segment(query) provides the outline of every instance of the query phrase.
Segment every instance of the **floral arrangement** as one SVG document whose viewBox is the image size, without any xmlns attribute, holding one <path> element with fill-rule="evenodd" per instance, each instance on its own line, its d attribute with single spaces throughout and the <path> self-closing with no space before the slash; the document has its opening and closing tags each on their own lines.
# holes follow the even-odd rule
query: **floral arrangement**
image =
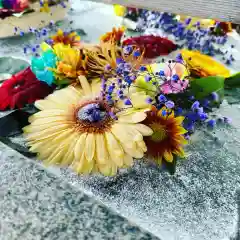
<svg viewBox="0 0 240 240">
<path fill-rule="evenodd" d="M 75 33 L 65 33 L 59 29 L 56 35 L 45 41 L 41 45 L 41 54 L 32 58 L 31 67 L 7 80 L 0 88 L 0 94 L 1 110 L 9 108 L 18 108 L 33 102 L 39 111 L 29 118 L 29 125 L 23 128 L 25 140 L 30 151 L 38 154 L 38 158 L 45 163 L 71 167 L 76 173 L 87 174 L 98 172 L 107 176 L 114 176 L 119 169 L 131 167 L 136 159 L 146 159 L 174 174 L 178 158 L 185 158 L 184 146 L 189 143 L 190 138 L 197 128 L 206 127 L 211 129 L 217 124 L 230 124 L 230 118 L 223 116 L 215 116 L 214 109 L 220 105 L 224 97 L 224 88 L 239 87 L 239 74 L 231 75 L 229 70 L 223 65 L 212 58 L 197 51 L 182 49 L 174 59 L 168 60 L 160 59 L 155 57 L 166 55 L 177 48 L 170 40 L 152 36 L 124 39 L 124 28 L 118 28 L 102 36 L 98 45 L 89 45 L 80 41 L 80 37 Z M 150 46 L 158 45 L 155 50 L 156 54 L 149 53 Z"/>
<path fill-rule="evenodd" d="M 164 12 L 150 11 L 149 10 L 124 7 L 119 5 L 115 5 L 114 10 L 116 15 L 124 17 L 132 20 L 137 23 L 136 31 L 147 35 L 152 34 L 156 36 L 161 36 L 164 34 L 172 37 L 177 44 L 178 42 L 179 48 L 186 48 L 190 50 L 197 50 L 207 55 L 214 56 L 218 54 L 222 54 L 222 59 L 226 64 L 230 64 L 235 60 L 232 53 L 232 49 L 228 50 L 222 48 L 227 41 L 228 37 L 228 33 L 232 32 L 233 28 L 232 24 L 228 22 L 222 22 L 210 19 L 201 19 L 193 17 L 178 15 L 173 14 Z"/>
</svg>

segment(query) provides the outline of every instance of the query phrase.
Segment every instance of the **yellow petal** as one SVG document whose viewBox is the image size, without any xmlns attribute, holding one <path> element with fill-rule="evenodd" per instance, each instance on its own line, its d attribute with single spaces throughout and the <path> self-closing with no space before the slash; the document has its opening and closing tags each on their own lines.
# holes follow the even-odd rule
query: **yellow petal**
<svg viewBox="0 0 240 240">
<path fill-rule="evenodd" d="M 112 172 L 112 166 L 109 164 L 105 164 L 107 165 L 98 165 L 98 168 L 101 173 L 106 176 L 111 176 Z"/>
<path fill-rule="evenodd" d="M 122 157 L 124 156 L 124 153 L 120 143 L 117 140 L 111 132 L 106 132 L 105 135 L 106 142 L 107 146 L 108 152 L 112 159 Z"/>
<path fill-rule="evenodd" d="M 118 121 L 118 122 L 131 123 L 138 123 L 142 121 L 146 118 L 146 113 L 142 112 L 138 112 L 134 113 L 122 116 L 119 116 Z"/>
<path fill-rule="evenodd" d="M 35 107 L 39 109 L 40 110 L 56 109 L 66 109 L 66 106 L 65 108 L 63 104 L 62 106 L 55 103 L 51 101 L 42 100 L 38 100 L 35 104 Z"/>
<path fill-rule="evenodd" d="M 173 156 L 171 152 L 165 151 L 163 156 L 167 162 L 172 162 L 173 160 Z"/>
<path fill-rule="evenodd" d="M 147 108 L 151 106 L 152 105 L 146 102 L 148 101 L 146 101 L 149 96 L 144 93 L 146 92 L 139 92 L 131 94 L 130 98 L 132 103 L 133 107 L 137 109 L 138 108 Z"/>
<path fill-rule="evenodd" d="M 108 155 L 105 139 L 103 134 L 97 134 L 95 135 L 96 143 L 96 160 L 98 164 L 105 164 L 107 163 Z"/>
<path fill-rule="evenodd" d="M 73 149 L 75 157 L 76 160 L 79 161 L 80 161 L 81 157 L 84 153 L 84 149 L 86 142 L 87 133 L 84 133 L 80 135 L 76 143 L 75 148 L 76 149 Z M 85 159 L 85 156 L 84 157 Z"/>
<path fill-rule="evenodd" d="M 179 148 L 173 152 L 175 153 L 175 154 L 182 158 L 185 158 L 185 153 L 183 149 L 184 148 Z"/>
<path fill-rule="evenodd" d="M 140 141 L 138 142 L 137 143 L 137 147 L 138 147 L 144 152 L 145 152 L 147 151 L 147 147 L 144 141 Z"/>
<path fill-rule="evenodd" d="M 128 143 L 129 147 L 132 147 L 133 148 L 135 144 L 134 140 L 132 140 L 132 136 L 131 134 L 127 134 L 124 130 L 124 128 L 120 125 L 122 124 L 114 124 L 112 127 L 111 131 L 117 140 L 120 140 L 118 141 L 122 143 L 120 144 Z"/>
<path fill-rule="evenodd" d="M 85 76 L 79 76 L 78 78 L 80 83 L 85 95 L 90 95 L 92 94 L 91 87 Z"/>
<path fill-rule="evenodd" d="M 186 117 L 180 116 L 178 117 L 177 117 L 173 120 L 177 123 L 175 124 L 181 125 L 183 121 L 185 118 Z"/>
<path fill-rule="evenodd" d="M 48 110 L 40 111 L 29 117 L 29 119 L 28 119 L 30 123 L 34 121 L 35 119 L 42 118 L 51 117 L 58 116 L 62 117 L 62 116 L 66 115 L 66 111 L 61 109 L 50 109 L 52 110 Z"/>
<path fill-rule="evenodd" d="M 133 157 L 127 154 L 125 154 L 123 159 L 124 163 L 124 167 L 129 167 L 133 165 Z"/>
<path fill-rule="evenodd" d="M 127 139 L 132 138 L 133 141 L 142 141 L 143 139 L 143 137 L 141 133 L 136 129 L 134 124 L 115 124 L 115 128 L 116 126 L 119 127 L 117 128 L 124 129 L 125 133 L 124 134 L 125 137 L 127 137 Z"/>
<path fill-rule="evenodd" d="M 101 90 L 101 83 L 100 79 L 96 79 L 92 80 L 91 88 L 92 94 L 96 95 L 100 95 L 99 94 Z"/>
<path fill-rule="evenodd" d="M 75 164 L 73 169 L 78 173 L 82 173 L 87 174 L 91 173 L 92 169 L 93 171 L 94 161 L 89 162 L 85 157 L 85 154 L 83 153 L 77 165 L 76 166 Z"/>
<path fill-rule="evenodd" d="M 72 126 L 68 124 L 62 124 L 60 125 L 59 125 L 43 130 L 39 132 L 34 132 L 26 135 L 26 137 L 27 141 L 36 140 L 44 139 L 49 137 L 52 136 L 56 135 L 62 132 L 63 131 L 64 131 L 70 127 Z"/>
<path fill-rule="evenodd" d="M 143 159 L 144 153 L 141 148 L 138 147 L 136 143 L 136 146 L 133 148 L 128 146 L 128 144 L 123 144 L 123 148 L 126 153 L 131 156 L 135 158 L 141 159 L 142 157 Z"/>
<path fill-rule="evenodd" d="M 88 133 L 87 138 L 86 136 L 85 151 L 85 156 L 86 158 L 89 162 L 92 161 L 95 154 L 95 135 L 91 133 Z"/>
<path fill-rule="evenodd" d="M 181 135 L 187 133 L 188 131 L 182 127 L 178 126 L 176 129 L 177 133 L 176 131 L 176 135 Z"/>
<path fill-rule="evenodd" d="M 76 132 L 72 134 L 72 138 L 69 146 L 64 157 L 64 158 L 62 162 L 63 165 L 69 165 L 73 164 L 75 159 L 74 158 L 74 151 L 76 144 L 77 141 L 79 136 L 79 133 L 76 133 Z"/>
<path fill-rule="evenodd" d="M 143 124 L 135 124 L 134 127 L 144 136 L 151 136 L 153 134 L 153 130 L 149 127 Z"/>
</svg>

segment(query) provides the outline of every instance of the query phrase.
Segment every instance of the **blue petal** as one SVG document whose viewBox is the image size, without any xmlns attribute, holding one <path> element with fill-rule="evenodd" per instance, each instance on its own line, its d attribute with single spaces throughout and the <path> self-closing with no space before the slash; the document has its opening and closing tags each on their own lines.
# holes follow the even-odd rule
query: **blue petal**
<svg viewBox="0 0 240 240">
<path fill-rule="evenodd" d="M 54 76 L 52 72 L 51 71 L 47 71 L 47 70 L 45 71 L 38 71 L 36 72 L 36 76 L 38 79 L 39 80 L 44 82 L 51 86 L 54 80 Z"/>
</svg>

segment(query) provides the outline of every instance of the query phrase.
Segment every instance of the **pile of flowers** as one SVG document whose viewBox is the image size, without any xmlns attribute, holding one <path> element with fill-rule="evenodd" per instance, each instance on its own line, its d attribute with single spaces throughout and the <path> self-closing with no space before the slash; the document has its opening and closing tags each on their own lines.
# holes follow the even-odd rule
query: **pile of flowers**
<svg viewBox="0 0 240 240">
<path fill-rule="evenodd" d="M 181 50 L 176 59 L 156 61 L 151 54 L 151 62 L 146 52 L 148 41 L 136 41 L 136 39 L 124 39 L 124 29 L 118 28 L 102 36 L 98 45 L 91 45 L 80 42 L 80 38 L 74 33 L 64 33 L 60 31 L 49 40 L 41 44 L 42 53 L 37 57 L 33 57 L 31 67 L 27 69 L 30 77 L 26 77 L 26 71 L 8 80 L 0 88 L 0 93 L 5 90 L 11 104 L 2 106 L 2 111 L 9 107 L 13 108 L 35 102 L 35 106 L 39 111 L 29 118 L 30 125 L 23 128 L 24 136 L 30 151 L 38 154 L 38 158 L 42 160 L 47 164 L 55 164 L 59 166 L 68 166 L 78 173 L 89 174 L 95 172 L 111 177 L 117 173 L 118 169 L 131 167 L 136 159 L 146 159 L 174 173 L 178 158 L 185 158 L 184 147 L 188 143 L 191 136 L 197 128 L 202 127 L 212 128 L 217 124 L 228 124 L 230 119 L 223 116 L 215 118 L 214 108 L 219 107 L 223 99 L 225 87 L 239 86 L 239 74 L 232 76 L 226 67 L 212 58 L 199 52 L 185 49 Z M 167 39 L 155 49 L 161 56 L 160 48 L 164 49 Z M 17 103 L 24 90 L 25 98 L 21 98 L 21 104 L 13 104 L 11 98 Z M 167 49 L 162 55 L 166 55 L 171 50 Z M 36 91 L 24 89 L 24 85 Z M 21 76 L 24 81 L 17 81 Z M 16 84 L 7 84 L 12 82 Z"/>
<path fill-rule="evenodd" d="M 223 59 L 227 64 L 231 64 L 235 60 L 233 56 L 230 51 L 223 50 L 222 47 L 227 41 L 228 33 L 232 31 L 232 24 L 228 22 L 222 22 L 210 19 L 202 19 L 163 12 L 151 11 L 143 9 L 137 9 L 124 7 L 119 5 L 115 5 L 115 11 L 116 15 L 125 17 L 137 22 L 137 31 L 148 34 L 151 33 L 155 35 L 161 34 L 171 35 L 175 40 L 178 44 L 180 48 L 186 48 L 190 50 L 197 50 L 207 55 L 214 56 L 217 54 L 223 55 Z M 159 33 L 158 30 L 162 30 Z"/>
</svg>

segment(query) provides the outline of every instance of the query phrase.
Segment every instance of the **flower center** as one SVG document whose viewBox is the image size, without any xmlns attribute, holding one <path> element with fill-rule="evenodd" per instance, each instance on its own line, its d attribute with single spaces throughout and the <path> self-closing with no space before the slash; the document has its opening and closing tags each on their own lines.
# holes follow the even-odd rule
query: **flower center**
<svg viewBox="0 0 240 240">
<path fill-rule="evenodd" d="M 86 105 L 78 110 L 77 115 L 78 119 L 82 121 L 88 121 L 92 123 L 96 123 L 104 120 L 108 115 L 108 114 L 105 108 L 98 103 L 91 103 L 87 105 Z"/>
<path fill-rule="evenodd" d="M 113 123 L 114 123 L 114 119 L 111 116 L 111 109 L 109 105 L 104 102 L 100 100 L 94 100 L 92 101 L 86 102 L 77 108 L 75 111 L 76 129 L 81 132 L 94 133 L 102 134 L 103 133 L 110 130 Z"/>
<path fill-rule="evenodd" d="M 158 123 L 153 123 L 149 125 L 151 126 L 149 127 L 153 130 L 153 134 L 151 136 L 152 141 L 156 142 L 160 142 L 167 138 L 167 132 L 165 128 L 165 127 Z"/>
</svg>

